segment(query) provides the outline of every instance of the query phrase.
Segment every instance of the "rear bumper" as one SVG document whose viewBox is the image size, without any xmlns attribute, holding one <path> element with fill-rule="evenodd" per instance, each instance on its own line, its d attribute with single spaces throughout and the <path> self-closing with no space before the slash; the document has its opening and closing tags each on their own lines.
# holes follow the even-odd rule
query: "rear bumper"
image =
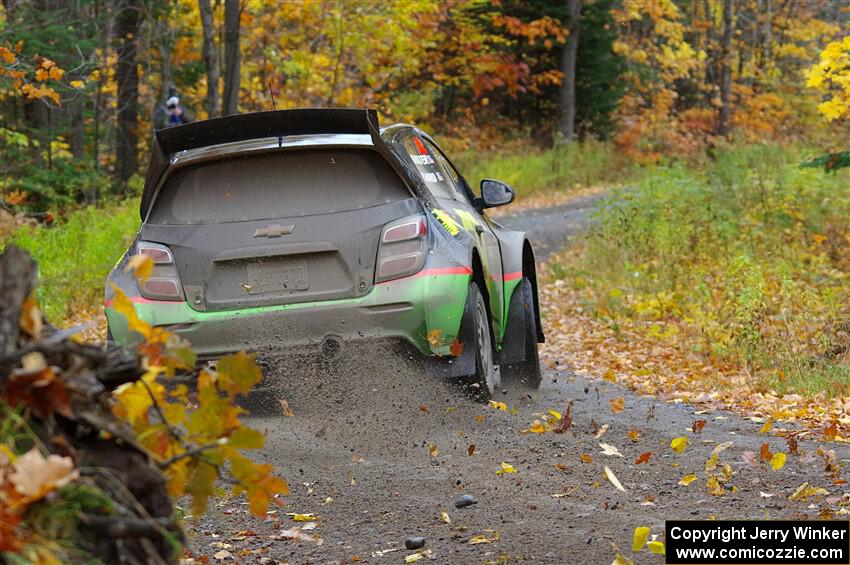
<svg viewBox="0 0 850 565">
<path fill-rule="evenodd" d="M 451 344 L 458 335 L 471 273 L 466 268 L 426 269 L 417 275 L 376 285 L 369 294 L 358 298 L 255 308 L 220 312 L 205 312 L 193 310 L 186 302 L 153 301 L 131 296 L 138 317 L 153 325 L 163 327 L 188 340 L 200 358 L 212 358 L 242 350 L 254 351 L 283 350 L 319 346 L 328 339 L 339 339 L 343 341 L 400 338 L 410 343 L 423 354 L 449 355 Z M 113 339 L 122 346 L 136 341 L 139 337 L 129 332 L 125 318 L 108 304 L 105 310 Z"/>
</svg>

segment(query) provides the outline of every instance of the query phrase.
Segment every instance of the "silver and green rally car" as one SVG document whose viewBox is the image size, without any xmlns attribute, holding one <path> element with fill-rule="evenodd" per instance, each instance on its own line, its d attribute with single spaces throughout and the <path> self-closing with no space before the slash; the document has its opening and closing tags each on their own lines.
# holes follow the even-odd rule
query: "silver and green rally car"
<svg viewBox="0 0 850 565">
<path fill-rule="evenodd" d="M 355 109 L 305 109 L 234 115 L 156 131 L 140 209 L 142 223 L 136 239 L 108 277 L 129 296 L 139 317 L 189 340 L 201 358 L 268 347 L 270 341 L 283 348 L 315 348 L 330 355 L 363 339 L 403 340 L 437 363 L 445 376 L 469 378 L 482 398 L 488 398 L 506 375 L 536 387 L 542 378 L 536 345 L 544 340 L 539 317 L 535 263 L 531 244 L 524 233 L 507 229 L 485 215 L 483 210 L 512 202 L 514 190 L 500 181 L 482 180 L 479 192 L 474 192 L 431 137 L 415 127 L 401 124 L 379 127 L 376 111 Z M 135 341 L 123 316 L 112 308 L 113 290 L 107 283 L 106 306 L 110 338 L 121 345 Z M 155 266 L 152 275 L 141 284 L 124 270 L 128 259 L 135 254 L 150 255 Z"/>
</svg>

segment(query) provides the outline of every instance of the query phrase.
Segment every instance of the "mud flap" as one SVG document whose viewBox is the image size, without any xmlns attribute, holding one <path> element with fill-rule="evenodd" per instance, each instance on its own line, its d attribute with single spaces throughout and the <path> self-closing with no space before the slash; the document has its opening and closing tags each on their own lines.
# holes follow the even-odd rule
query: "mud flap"
<svg viewBox="0 0 850 565">
<path fill-rule="evenodd" d="M 532 288 L 529 280 L 525 277 L 514 291 L 511 300 L 507 323 L 502 343 L 503 346 L 498 359 L 499 364 L 512 364 L 521 362 L 526 360 L 526 340 L 531 339 L 537 340 L 538 336 L 527 336 L 528 321 L 527 317 L 533 313 L 529 305 L 533 304 Z"/>
</svg>

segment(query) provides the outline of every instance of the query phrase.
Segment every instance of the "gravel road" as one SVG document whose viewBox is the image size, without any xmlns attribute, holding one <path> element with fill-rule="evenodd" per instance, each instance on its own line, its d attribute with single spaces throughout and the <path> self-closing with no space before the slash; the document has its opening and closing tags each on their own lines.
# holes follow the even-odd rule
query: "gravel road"
<svg viewBox="0 0 850 565">
<path fill-rule="evenodd" d="M 697 414 L 688 405 L 659 403 L 602 380 L 585 380 L 565 370 L 549 370 L 540 391 L 509 387 L 498 399 L 510 408 L 505 412 L 469 400 L 453 385 L 421 378 L 415 369 L 378 351 L 348 351 L 341 367 L 332 375 L 318 368 L 276 369 L 271 372 L 278 384 L 276 396 L 287 400 L 295 416 L 261 415 L 249 417 L 252 425 L 268 433 L 267 446 L 257 457 L 275 465 L 293 492 L 264 520 L 250 517 L 241 499 L 221 500 L 193 527 L 189 537 L 197 554 L 209 556 L 215 563 L 403 563 L 414 551 L 404 549 L 405 538 L 421 536 L 435 563 L 611 563 L 617 548 L 637 563 L 663 563 L 662 556 L 631 552 L 632 533 L 636 526 L 649 526 L 661 535 L 665 518 L 812 518 L 838 499 L 793 501 L 787 498 L 803 481 L 826 488 L 834 498 L 843 495 L 844 487 L 831 485 L 815 443 L 800 441 L 799 450 L 779 472 L 746 460 L 766 442 L 772 451 L 788 450 L 783 438 L 759 432 L 760 424 L 719 412 Z M 557 248 L 567 236 L 583 229 L 594 197 L 540 211 L 525 211 L 521 217 L 503 216 L 499 221 L 512 227 L 529 228 L 541 258 Z M 704 466 L 714 447 L 722 442 L 734 442 L 718 458 L 733 470 L 723 497 L 709 494 Z M 573 400 L 573 426 L 565 433 L 523 433 L 547 409 L 563 410 Z M 286 540 L 285 530 L 306 525 L 286 513 L 313 513 L 318 519 L 302 533 L 322 539 L 322 543 Z M 670 448 L 672 438 L 688 436 L 689 446 L 681 455 Z M 455 499 L 465 493 L 477 499 L 477 504 L 456 509 Z M 603 474 L 607 465 L 626 489 L 619 492 Z M 616 447 L 623 456 L 603 455 L 600 442 Z M 624 398 L 624 410 L 613 414 L 609 400 Z M 679 486 L 679 479 L 694 472 L 699 478 L 688 486 Z M 688 432 L 697 418 L 706 422 L 700 434 Z M 833 445 L 839 461 L 849 458 L 847 449 Z M 647 464 L 634 464 L 643 453 L 652 453 Z M 517 472 L 497 474 L 504 462 Z"/>
</svg>

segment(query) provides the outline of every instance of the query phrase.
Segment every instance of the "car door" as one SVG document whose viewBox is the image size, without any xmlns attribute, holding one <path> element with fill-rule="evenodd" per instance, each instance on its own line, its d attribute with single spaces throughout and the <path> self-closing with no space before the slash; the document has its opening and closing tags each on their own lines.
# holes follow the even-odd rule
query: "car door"
<svg viewBox="0 0 850 565">
<path fill-rule="evenodd" d="M 445 180 L 444 184 L 450 196 L 451 202 L 445 203 L 460 225 L 475 239 L 480 254 L 485 276 L 494 328 L 494 336 L 501 336 L 504 319 L 504 298 L 503 269 L 498 239 L 489 225 L 482 216 L 479 210 L 474 207 L 471 200 L 471 192 L 463 178 L 433 141 L 424 137 L 418 138 L 433 159 L 437 171 Z"/>
</svg>

